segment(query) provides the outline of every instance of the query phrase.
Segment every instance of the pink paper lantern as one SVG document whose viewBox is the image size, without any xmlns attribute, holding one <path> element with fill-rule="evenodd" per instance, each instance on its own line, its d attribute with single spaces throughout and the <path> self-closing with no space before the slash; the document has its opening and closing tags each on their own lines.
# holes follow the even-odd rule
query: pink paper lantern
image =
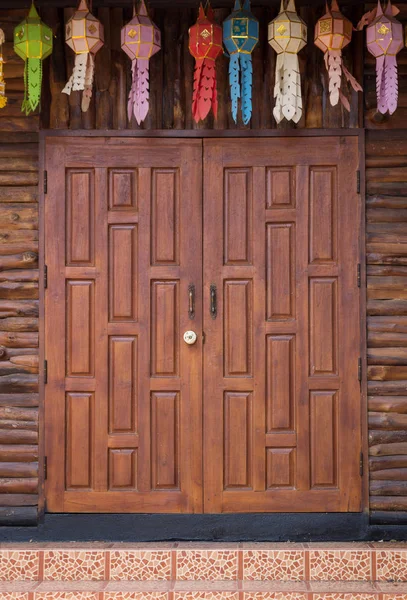
<svg viewBox="0 0 407 600">
<path fill-rule="evenodd" d="M 390 115 L 396 110 L 398 99 L 398 78 L 396 54 L 403 48 L 403 30 L 402 25 L 393 15 L 393 9 L 390 0 L 388 3 L 384 13 L 381 4 L 379 0 L 375 18 L 372 21 L 368 26 L 366 31 L 367 45 L 368 50 L 376 59 L 376 86 L 378 110 L 383 114 L 388 111 Z"/>
</svg>

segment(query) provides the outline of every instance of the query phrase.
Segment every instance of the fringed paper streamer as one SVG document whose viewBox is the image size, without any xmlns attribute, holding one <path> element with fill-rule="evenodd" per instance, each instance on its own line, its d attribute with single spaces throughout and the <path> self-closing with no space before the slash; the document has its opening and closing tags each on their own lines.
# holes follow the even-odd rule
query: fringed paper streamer
<svg viewBox="0 0 407 600">
<path fill-rule="evenodd" d="M 7 104 L 6 89 L 4 77 L 4 73 L 3 66 L 4 62 L 3 59 L 2 46 L 5 41 L 5 37 L 4 33 L 2 29 L 0 29 L 0 108 L 4 108 Z"/>
<path fill-rule="evenodd" d="M 136 59 L 132 61 L 132 83 L 128 101 L 128 117 L 130 121 L 133 114 L 139 126 L 146 119 L 149 109 L 149 60 Z"/>
<path fill-rule="evenodd" d="M 238 102 L 241 96 L 239 78 L 239 54 L 235 54 L 230 57 L 229 70 L 229 82 L 230 86 L 231 102 L 232 116 L 235 123 L 237 123 L 238 106 Z"/>
<path fill-rule="evenodd" d="M 244 54 L 240 54 L 241 89 L 241 99 L 242 119 L 244 124 L 247 125 L 251 119 L 252 111 L 252 82 L 253 72 L 251 55 Z"/>
<path fill-rule="evenodd" d="M 212 107 L 215 118 L 217 117 L 218 104 L 217 100 L 216 75 L 215 61 L 207 58 L 202 60 L 197 60 L 195 65 L 192 110 L 192 114 L 194 119 L 197 123 L 207 117 Z"/>
<path fill-rule="evenodd" d="M 22 104 L 22 110 L 27 115 L 36 110 L 40 103 L 42 80 L 42 63 L 41 59 L 31 58 L 25 62 L 24 76 L 25 86 L 23 103 Z"/>
</svg>

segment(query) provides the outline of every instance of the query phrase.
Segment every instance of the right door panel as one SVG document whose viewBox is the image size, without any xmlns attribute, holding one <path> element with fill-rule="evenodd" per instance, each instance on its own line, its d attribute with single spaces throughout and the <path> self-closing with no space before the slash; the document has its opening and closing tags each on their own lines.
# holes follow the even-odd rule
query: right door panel
<svg viewBox="0 0 407 600">
<path fill-rule="evenodd" d="M 205 291 L 204 414 L 204 499 L 206 512 L 332 512 L 361 510 L 361 479 L 359 473 L 359 458 L 361 449 L 360 400 L 358 361 L 360 354 L 359 292 L 357 285 L 357 266 L 359 254 L 360 201 L 356 188 L 356 172 L 358 168 L 358 138 L 344 137 L 231 140 L 217 139 L 204 141 L 204 287 Z"/>
</svg>

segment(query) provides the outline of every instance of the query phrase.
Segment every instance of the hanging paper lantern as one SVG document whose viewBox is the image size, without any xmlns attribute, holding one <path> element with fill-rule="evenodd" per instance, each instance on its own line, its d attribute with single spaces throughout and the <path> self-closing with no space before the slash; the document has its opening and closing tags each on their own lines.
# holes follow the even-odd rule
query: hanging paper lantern
<svg viewBox="0 0 407 600">
<path fill-rule="evenodd" d="M 40 103 L 42 79 L 42 61 L 51 54 L 53 45 L 52 30 L 42 22 L 33 3 L 27 16 L 14 30 L 14 50 L 25 62 L 24 78 L 25 86 L 24 98 L 21 110 L 28 114 L 36 109 Z"/>
<path fill-rule="evenodd" d="M 83 91 L 82 103 L 81 107 L 83 112 L 87 111 L 91 102 L 94 74 L 94 56 L 104 43 L 104 31 L 103 26 L 98 19 L 90 13 L 86 0 L 81 0 L 77 10 L 67 22 L 65 29 L 65 39 L 67 44 L 76 54 L 73 72 L 62 92 L 70 95 L 72 91 Z"/>
<path fill-rule="evenodd" d="M 384 15 L 379 1 L 375 17 L 368 26 L 366 31 L 367 45 L 368 50 L 376 59 L 376 88 L 378 109 L 380 113 L 385 113 L 388 111 L 390 115 L 396 110 L 398 99 L 398 76 L 396 54 L 403 48 L 403 30 L 402 25 L 393 15 L 393 10 L 389 0 Z"/>
<path fill-rule="evenodd" d="M 212 107 L 215 117 L 217 116 L 218 103 L 217 98 L 216 73 L 216 67 L 215 62 L 217 58 L 222 51 L 222 27 L 214 22 L 214 16 L 212 8 L 209 6 L 206 16 L 201 3 L 199 10 L 198 20 L 189 30 L 189 48 L 190 52 L 196 61 L 195 65 L 193 97 L 192 113 L 195 121 L 204 120 Z"/>
<path fill-rule="evenodd" d="M 259 22 L 253 15 L 250 10 L 250 0 L 244 0 L 243 8 L 239 0 L 235 0 L 234 10 L 228 18 L 223 22 L 223 39 L 226 49 L 230 56 L 229 75 L 229 79 L 231 91 L 232 111 L 232 115 L 235 122 L 237 122 L 238 101 L 241 97 L 241 106 L 243 122 L 246 124 L 250 121 L 252 110 L 252 61 L 251 54 L 257 45 L 259 38 Z"/>
<path fill-rule="evenodd" d="M 132 84 L 128 104 L 128 117 L 130 121 L 132 113 L 133 113 L 139 125 L 146 118 L 149 108 L 149 59 L 161 49 L 161 34 L 158 28 L 149 17 L 144 0 L 142 0 L 139 11 L 134 11 L 133 19 L 121 29 L 121 46 L 132 61 Z"/>
<path fill-rule="evenodd" d="M 269 43 L 277 53 L 274 95 L 275 99 L 275 106 L 272 112 L 278 124 L 284 117 L 297 123 L 300 119 L 302 114 L 301 80 L 298 58 L 298 52 L 307 44 L 307 26 L 296 12 L 294 0 L 289 0 L 287 8 L 284 10 L 284 0 L 282 0 L 279 15 L 269 23 L 268 32 Z"/>
<path fill-rule="evenodd" d="M 329 84 L 330 102 L 332 106 L 338 105 L 339 98 L 345 108 L 350 112 L 350 105 L 348 100 L 341 91 L 342 72 L 350 83 L 355 91 L 362 91 L 361 86 L 345 67 L 342 61 L 342 49 L 350 43 L 353 29 L 352 23 L 348 19 L 344 17 L 340 11 L 336 0 L 332 0 L 331 10 L 326 4 L 326 14 L 320 18 L 316 25 L 315 32 L 315 45 L 323 51 L 325 55 L 325 63 L 329 77 Z"/>
<path fill-rule="evenodd" d="M 5 83 L 3 69 L 3 62 L 2 45 L 5 41 L 5 37 L 4 33 L 2 29 L 0 29 L 0 108 L 4 108 L 7 103 L 7 99 L 5 93 Z"/>
</svg>

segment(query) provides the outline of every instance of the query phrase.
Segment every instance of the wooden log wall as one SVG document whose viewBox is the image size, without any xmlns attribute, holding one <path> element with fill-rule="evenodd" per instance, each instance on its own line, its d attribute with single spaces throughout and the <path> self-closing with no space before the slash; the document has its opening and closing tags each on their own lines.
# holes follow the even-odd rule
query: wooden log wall
<svg viewBox="0 0 407 600">
<path fill-rule="evenodd" d="M 368 345 L 368 379 L 370 506 L 373 521 L 381 523 L 389 521 L 407 522 L 407 137 L 405 131 L 370 131 L 367 135 L 366 162 L 367 194 L 367 303 Z M 388 511 L 397 511 L 389 519 Z"/>
<path fill-rule="evenodd" d="M 38 478 L 38 413 L 39 409 L 38 376 L 38 200 L 38 138 L 39 116 L 22 116 L 20 107 L 23 97 L 23 62 L 12 53 L 12 42 L 7 42 L 4 49 L 8 104 L 0 113 L 0 390 L 0 524 L 34 525 L 37 521 L 39 476 Z M 25 14 L 25 10 L 0 13 L 0 21 L 7 40 L 12 40 L 12 30 Z"/>
</svg>

